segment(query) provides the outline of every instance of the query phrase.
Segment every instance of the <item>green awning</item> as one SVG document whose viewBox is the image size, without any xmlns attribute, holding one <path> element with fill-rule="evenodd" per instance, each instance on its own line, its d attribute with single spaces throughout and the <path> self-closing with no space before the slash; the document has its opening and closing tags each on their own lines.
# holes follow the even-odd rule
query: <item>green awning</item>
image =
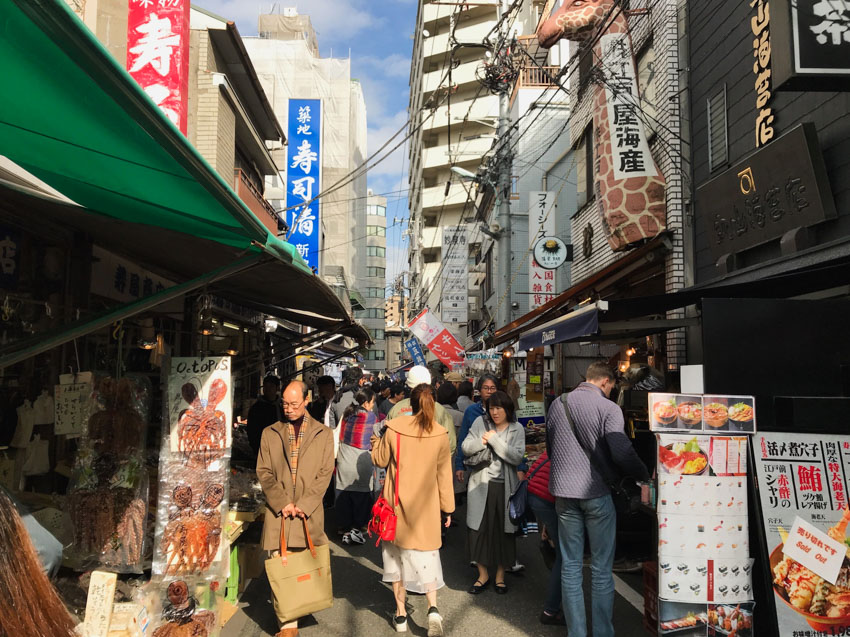
<svg viewBox="0 0 850 637">
<path fill-rule="evenodd" d="M 219 282 L 220 289 L 238 291 L 249 300 L 282 316 L 321 329 L 349 326 L 346 331 L 360 340 L 369 338 L 364 330 L 352 321 L 345 306 L 319 277 L 313 274 L 292 245 L 273 236 L 65 4 L 64 0 L 0 0 L 0 68 L 5 88 L 0 94 L 0 153 L 80 206 L 73 206 L 32 197 L 4 183 L 0 208 L 5 214 L 43 214 L 46 221 L 78 229 L 103 246 L 141 260 L 178 282 L 194 279 L 234 261 L 241 255 L 266 253 L 263 266 Z"/>
<path fill-rule="evenodd" d="M 0 68 L 5 88 L 0 93 L 0 152 L 75 202 L 97 214 L 174 230 L 235 247 L 248 248 L 253 241 L 263 244 L 297 267 L 308 270 L 292 246 L 271 236 L 268 231 L 222 179 L 180 133 L 62 0 L 8 0 L 0 3 Z"/>
</svg>

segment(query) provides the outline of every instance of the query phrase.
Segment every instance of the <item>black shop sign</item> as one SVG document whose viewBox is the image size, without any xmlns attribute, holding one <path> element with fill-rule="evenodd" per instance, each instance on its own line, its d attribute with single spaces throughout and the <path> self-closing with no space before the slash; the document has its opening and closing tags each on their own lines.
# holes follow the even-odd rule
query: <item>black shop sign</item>
<svg viewBox="0 0 850 637">
<path fill-rule="evenodd" d="M 754 153 L 744 160 L 698 188 L 697 213 L 704 223 L 713 257 L 716 261 L 726 254 L 732 254 L 781 237 L 787 232 L 799 227 L 809 226 L 837 216 L 814 126 L 805 122 Z"/>
<path fill-rule="evenodd" d="M 771 0 L 770 5 L 773 84 L 776 90 L 850 90 L 850 3 L 845 0 Z"/>
</svg>

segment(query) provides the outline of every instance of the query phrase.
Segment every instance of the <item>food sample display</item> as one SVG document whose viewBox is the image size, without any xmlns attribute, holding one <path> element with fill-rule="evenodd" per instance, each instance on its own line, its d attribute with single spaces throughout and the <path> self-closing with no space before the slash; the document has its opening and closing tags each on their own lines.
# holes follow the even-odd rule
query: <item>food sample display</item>
<svg viewBox="0 0 850 637">
<path fill-rule="evenodd" d="M 697 475 L 703 473 L 708 465 L 708 459 L 706 453 L 700 449 L 696 437 L 685 443 L 681 442 L 671 443 L 665 446 L 659 446 L 658 453 L 658 461 L 665 471 L 672 474 Z"/>
<path fill-rule="evenodd" d="M 704 421 L 707 426 L 717 430 L 725 426 L 728 421 L 728 410 L 726 405 L 718 402 L 710 402 L 705 404 L 704 411 Z"/>
</svg>

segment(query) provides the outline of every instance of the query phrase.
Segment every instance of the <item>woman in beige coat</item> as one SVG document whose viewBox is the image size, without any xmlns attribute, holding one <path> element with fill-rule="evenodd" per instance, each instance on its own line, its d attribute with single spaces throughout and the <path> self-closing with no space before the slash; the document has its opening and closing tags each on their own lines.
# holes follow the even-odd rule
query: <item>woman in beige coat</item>
<svg viewBox="0 0 850 637">
<path fill-rule="evenodd" d="M 382 553 L 384 570 L 383 581 L 392 583 L 397 608 L 393 626 L 397 632 L 407 632 L 407 623 L 405 600 L 407 591 L 425 595 L 428 603 L 428 637 L 443 636 L 442 619 L 436 606 L 437 590 L 444 585 L 439 552 L 442 542 L 440 525 L 441 513 L 446 514 L 445 526 L 449 527 L 454 507 L 450 446 L 447 431 L 434 420 L 435 400 L 433 387 L 421 383 L 413 391 L 410 399 L 414 415 L 398 417 L 386 422 L 380 433 L 372 438 L 372 460 L 375 465 L 388 470 L 382 495 L 393 505 L 395 484 L 398 480 L 397 527 L 395 541 L 382 543 Z"/>
</svg>

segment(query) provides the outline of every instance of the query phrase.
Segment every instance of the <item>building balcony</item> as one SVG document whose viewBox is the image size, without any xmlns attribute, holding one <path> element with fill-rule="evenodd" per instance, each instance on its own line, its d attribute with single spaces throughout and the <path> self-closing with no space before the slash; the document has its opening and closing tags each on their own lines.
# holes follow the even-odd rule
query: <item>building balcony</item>
<svg viewBox="0 0 850 637">
<path fill-rule="evenodd" d="M 457 144 L 453 144 L 451 148 L 446 144 L 438 145 L 424 150 L 422 163 L 423 169 L 437 168 L 441 166 L 457 165 L 469 162 L 480 162 L 481 158 L 492 148 L 494 142 L 492 135 L 487 134 L 484 136 L 462 141 Z"/>
<path fill-rule="evenodd" d="M 457 68 L 452 70 L 451 78 L 452 84 L 460 87 L 477 83 L 476 74 L 476 70 L 481 63 L 478 59 L 460 64 Z M 444 89 L 448 87 L 448 78 L 446 69 L 440 68 L 424 75 L 422 86 L 423 93 L 430 93 L 441 87 Z"/>
<path fill-rule="evenodd" d="M 466 100 L 460 101 L 453 98 L 451 106 L 451 121 L 449 117 L 449 110 L 448 105 L 443 105 L 436 110 L 435 114 L 424 122 L 422 129 L 426 132 L 447 128 L 450 124 L 452 132 L 460 131 L 462 126 L 465 132 L 480 129 L 488 131 L 492 131 L 496 125 L 499 111 L 498 97 L 494 95 L 482 96 L 475 100 Z M 491 122 L 492 126 L 487 125 L 481 122 Z M 463 122 L 465 116 L 467 121 Z"/>
<path fill-rule="evenodd" d="M 460 42 L 473 43 L 471 42 L 480 43 L 490 33 L 494 25 L 492 21 L 488 20 L 484 20 L 480 22 L 459 22 L 455 32 L 456 40 Z M 449 37 L 450 33 L 448 32 L 428 38 L 422 43 L 423 58 L 434 56 L 444 57 L 447 51 L 451 49 L 451 45 Z M 483 56 L 483 48 L 481 52 Z"/>
<path fill-rule="evenodd" d="M 546 88 L 559 86 L 557 82 L 551 80 L 560 72 L 560 68 L 556 66 L 525 66 L 520 69 L 518 81 L 519 88 Z"/>
<path fill-rule="evenodd" d="M 442 245 L 442 227 L 425 226 L 422 231 L 420 247 L 424 251 L 440 249 Z"/>
<path fill-rule="evenodd" d="M 445 183 L 424 190 L 422 201 L 422 209 L 442 208 L 443 206 L 462 205 L 467 202 L 468 196 L 467 191 L 462 183 L 455 178 L 452 182 L 450 187 L 448 197 L 445 193 Z"/>
<path fill-rule="evenodd" d="M 235 169 L 234 173 L 235 189 L 238 196 L 271 233 L 276 236 L 279 231 L 279 217 L 273 208 L 247 176 L 241 169 Z"/>
</svg>

